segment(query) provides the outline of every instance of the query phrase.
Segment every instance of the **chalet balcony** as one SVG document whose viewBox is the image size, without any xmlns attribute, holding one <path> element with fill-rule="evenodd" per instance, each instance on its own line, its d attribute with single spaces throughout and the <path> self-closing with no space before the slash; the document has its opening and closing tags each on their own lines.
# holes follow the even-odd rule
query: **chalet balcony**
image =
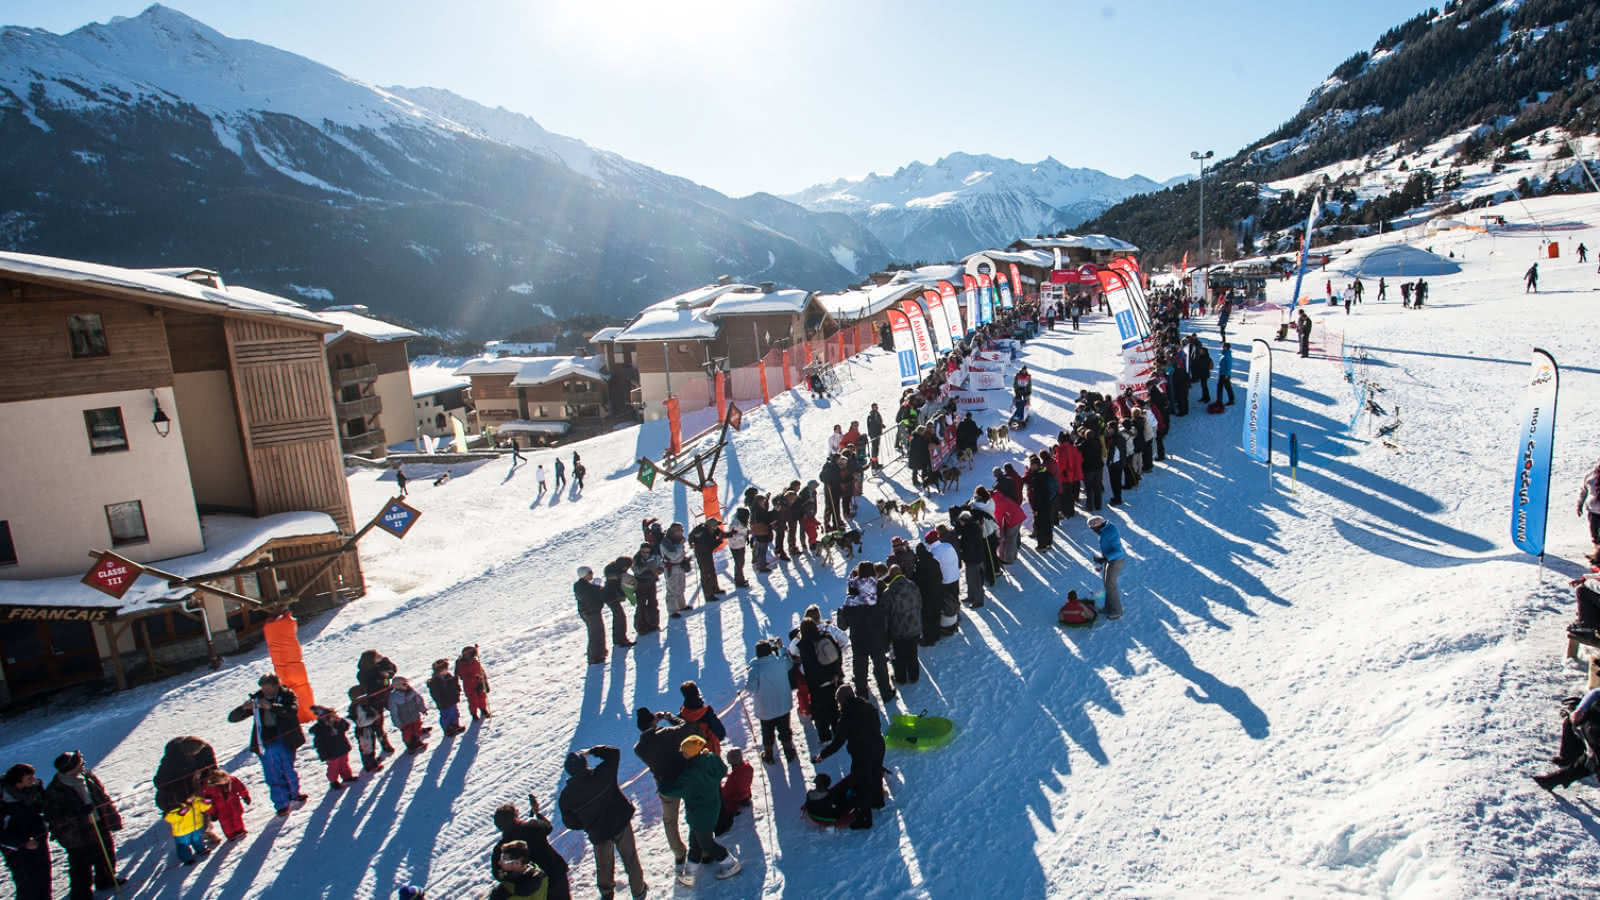
<svg viewBox="0 0 1600 900">
<path fill-rule="evenodd" d="M 345 368 L 337 370 L 338 387 L 368 383 L 375 381 L 378 373 L 376 364 L 369 364 L 360 366 Z"/>
<path fill-rule="evenodd" d="M 344 420 L 369 417 L 379 414 L 382 410 L 381 398 L 377 396 L 361 397 L 361 398 L 351 401 L 336 402 L 336 411 L 339 419 Z"/>
<path fill-rule="evenodd" d="M 374 430 L 359 435 L 349 436 L 341 436 L 341 447 L 343 452 L 347 454 L 358 454 L 369 450 L 381 448 L 386 445 L 385 436 L 382 430 Z"/>
</svg>

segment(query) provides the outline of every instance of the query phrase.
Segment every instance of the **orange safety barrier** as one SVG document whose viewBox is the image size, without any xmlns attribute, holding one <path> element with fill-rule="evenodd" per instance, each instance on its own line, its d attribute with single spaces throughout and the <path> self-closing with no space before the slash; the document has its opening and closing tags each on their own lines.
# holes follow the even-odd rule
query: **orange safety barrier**
<svg viewBox="0 0 1600 900">
<path fill-rule="evenodd" d="M 291 613 L 286 612 L 264 624 L 262 631 L 276 673 L 283 687 L 293 692 L 298 702 L 298 718 L 301 723 L 310 723 L 316 719 L 310 708 L 315 702 L 302 657 L 302 650 L 297 634 L 297 622 Z"/>
</svg>

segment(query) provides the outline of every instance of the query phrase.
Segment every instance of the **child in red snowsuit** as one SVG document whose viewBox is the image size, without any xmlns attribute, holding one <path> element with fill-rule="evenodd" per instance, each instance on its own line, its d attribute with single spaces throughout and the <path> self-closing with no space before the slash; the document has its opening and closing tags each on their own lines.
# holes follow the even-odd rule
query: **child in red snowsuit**
<svg viewBox="0 0 1600 900">
<path fill-rule="evenodd" d="M 719 835 L 726 832 L 731 826 L 733 819 L 742 808 L 751 803 L 753 768 L 750 764 L 743 761 L 741 748 L 730 748 L 727 754 L 728 773 L 720 789 L 722 804 L 719 820 L 714 832 Z"/>
<path fill-rule="evenodd" d="M 243 806 L 251 801 L 250 794 L 242 781 L 219 768 L 211 772 L 202 788 L 201 795 L 204 801 L 210 804 L 211 810 L 210 814 L 218 823 L 227 839 L 232 841 L 246 834 L 243 818 Z"/>
<path fill-rule="evenodd" d="M 487 695 L 490 690 L 486 675 L 479 659 L 477 644 L 464 648 L 455 665 L 455 675 L 459 678 L 466 697 L 472 719 L 476 720 L 480 715 L 485 719 L 492 716 L 487 707 Z"/>
</svg>

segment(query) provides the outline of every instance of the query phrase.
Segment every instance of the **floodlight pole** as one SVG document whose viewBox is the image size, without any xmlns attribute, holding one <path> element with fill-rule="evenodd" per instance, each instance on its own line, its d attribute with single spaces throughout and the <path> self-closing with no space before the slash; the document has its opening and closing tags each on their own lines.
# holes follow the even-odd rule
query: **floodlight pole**
<svg viewBox="0 0 1600 900">
<path fill-rule="evenodd" d="M 1214 151 L 1208 150 L 1203 153 L 1196 151 L 1191 152 L 1191 158 L 1199 161 L 1199 247 L 1200 267 L 1202 271 L 1206 271 L 1206 256 L 1204 236 L 1204 174 L 1206 161 L 1214 156 Z"/>
</svg>

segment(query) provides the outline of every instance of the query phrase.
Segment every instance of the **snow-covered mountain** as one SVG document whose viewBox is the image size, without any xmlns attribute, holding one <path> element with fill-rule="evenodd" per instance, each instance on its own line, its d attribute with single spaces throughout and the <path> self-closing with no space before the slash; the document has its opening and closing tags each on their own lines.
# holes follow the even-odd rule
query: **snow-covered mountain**
<svg viewBox="0 0 1600 900">
<path fill-rule="evenodd" d="M 546 130 L 531 118 L 432 88 L 379 88 L 316 62 L 254 41 L 231 38 L 171 8 L 155 5 L 138 16 L 91 24 L 64 35 L 20 27 L 0 29 L 0 199 L 0 247 L 133 265 L 204 265 L 250 286 L 355 302 L 426 327 L 496 336 L 545 317 L 541 310 L 623 313 L 724 273 L 816 289 L 836 288 L 890 261 L 890 253 L 868 230 L 843 215 L 817 215 L 766 194 L 737 199 Z"/>
<path fill-rule="evenodd" d="M 1128 196 L 1162 189 L 1163 184 L 1138 175 L 1123 180 L 1093 169 L 1068 167 L 1051 157 L 1032 164 L 986 155 L 953 153 L 929 165 L 915 161 L 890 175 L 870 174 L 860 179 L 842 179 L 808 188 L 785 197 L 810 210 L 846 213 L 864 224 L 902 259 L 945 260 L 984 247 L 1001 246 L 1017 238 L 1048 233 L 1075 226 Z"/>
</svg>

